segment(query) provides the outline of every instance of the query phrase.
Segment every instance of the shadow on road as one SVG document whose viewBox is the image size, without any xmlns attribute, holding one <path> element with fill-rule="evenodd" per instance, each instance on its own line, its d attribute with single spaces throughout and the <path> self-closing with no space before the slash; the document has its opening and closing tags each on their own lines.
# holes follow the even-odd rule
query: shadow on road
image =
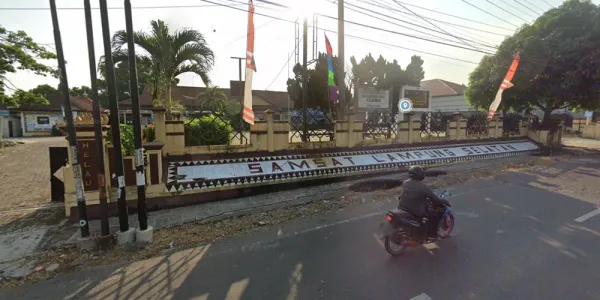
<svg viewBox="0 0 600 300">
<path fill-rule="evenodd" d="M 146 260 L 98 268 L 58 277 L 50 280 L 8 291 L 0 291 L 0 299 L 61 299 L 68 296 L 78 299 L 395 299 L 408 299 L 425 292 L 434 299 L 598 299 L 600 236 L 600 223 L 575 223 L 574 219 L 597 208 L 594 204 L 552 191 L 561 184 L 545 182 L 549 178 L 565 178 L 568 182 L 574 176 L 584 176 L 584 180 L 597 180 L 598 172 L 598 163 L 574 161 L 552 167 L 537 167 L 525 172 L 507 172 L 497 178 L 474 182 L 454 189 L 462 191 L 452 200 L 457 211 L 476 211 L 481 217 L 458 217 L 455 235 L 428 249 L 414 249 L 397 258 L 389 257 L 373 236 L 381 219 L 374 217 L 327 227 L 285 238 L 233 247 L 230 242 L 243 238 L 235 238 Z M 323 225 L 326 216 L 305 221 L 308 228 Z M 531 186 L 534 182 L 542 183 L 543 187 Z"/>
</svg>

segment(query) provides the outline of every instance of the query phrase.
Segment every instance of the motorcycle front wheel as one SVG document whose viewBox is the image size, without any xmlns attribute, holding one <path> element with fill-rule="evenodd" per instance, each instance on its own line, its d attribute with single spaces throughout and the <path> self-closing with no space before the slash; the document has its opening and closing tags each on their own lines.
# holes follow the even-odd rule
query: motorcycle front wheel
<svg viewBox="0 0 600 300">
<path fill-rule="evenodd" d="M 397 232 L 392 235 L 387 235 L 385 238 L 384 242 L 384 246 L 387 252 L 393 256 L 397 256 L 403 253 L 406 247 L 402 244 L 404 240 L 402 236 L 401 232 Z"/>
</svg>

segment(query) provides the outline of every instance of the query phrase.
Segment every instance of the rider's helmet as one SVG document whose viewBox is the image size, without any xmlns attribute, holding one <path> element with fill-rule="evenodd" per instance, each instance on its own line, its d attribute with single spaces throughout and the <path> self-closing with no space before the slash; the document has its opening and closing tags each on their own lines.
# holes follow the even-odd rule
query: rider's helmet
<svg viewBox="0 0 600 300">
<path fill-rule="evenodd" d="M 425 171 L 421 166 L 415 165 L 416 166 L 411 166 L 408 171 L 409 177 L 409 178 L 420 181 L 424 180 L 425 176 Z"/>
</svg>

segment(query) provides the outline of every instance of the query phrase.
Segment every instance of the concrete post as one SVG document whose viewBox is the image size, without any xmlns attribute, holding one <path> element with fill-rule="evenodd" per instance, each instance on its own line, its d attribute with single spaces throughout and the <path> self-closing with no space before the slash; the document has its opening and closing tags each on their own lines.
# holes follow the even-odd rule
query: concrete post
<svg viewBox="0 0 600 300">
<path fill-rule="evenodd" d="M 276 151 L 275 150 L 275 141 L 273 124 L 274 124 L 273 116 L 273 112 L 269 110 L 266 110 L 265 113 L 267 125 L 267 151 L 272 152 Z"/>
<path fill-rule="evenodd" d="M 414 125 L 413 118 L 414 114 L 413 112 L 409 112 L 404 114 L 407 116 L 408 124 L 408 143 L 411 144 L 412 144 L 414 137 Z"/>
<path fill-rule="evenodd" d="M 152 110 L 154 117 L 155 139 L 156 141 L 161 143 L 164 144 L 167 142 L 166 133 L 166 123 L 165 125 L 166 117 L 166 109 L 161 107 L 154 107 L 156 108 L 152 108 Z"/>
<path fill-rule="evenodd" d="M 455 140 L 459 140 L 461 135 L 460 135 L 462 124 L 462 116 L 460 112 L 457 112 L 453 113 L 453 121 L 457 122 L 456 123 L 456 125 L 454 137 Z"/>
</svg>

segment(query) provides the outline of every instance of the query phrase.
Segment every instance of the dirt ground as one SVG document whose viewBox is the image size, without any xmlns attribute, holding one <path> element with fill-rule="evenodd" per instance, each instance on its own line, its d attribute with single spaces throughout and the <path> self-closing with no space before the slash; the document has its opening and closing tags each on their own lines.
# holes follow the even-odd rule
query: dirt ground
<svg viewBox="0 0 600 300">
<path fill-rule="evenodd" d="M 55 147 L 66 146 L 65 137 L 45 137 L 43 138 L 31 138 L 11 139 L 6 141 L 15 142 L 14 146 L 6 147 L 0 150 L 0 211 L 37 207 L 50 203 L 50 184 L 49 147 Z M 58 178 L 62 178 L 62 172 L 59 172 Z"/>
</svg>

